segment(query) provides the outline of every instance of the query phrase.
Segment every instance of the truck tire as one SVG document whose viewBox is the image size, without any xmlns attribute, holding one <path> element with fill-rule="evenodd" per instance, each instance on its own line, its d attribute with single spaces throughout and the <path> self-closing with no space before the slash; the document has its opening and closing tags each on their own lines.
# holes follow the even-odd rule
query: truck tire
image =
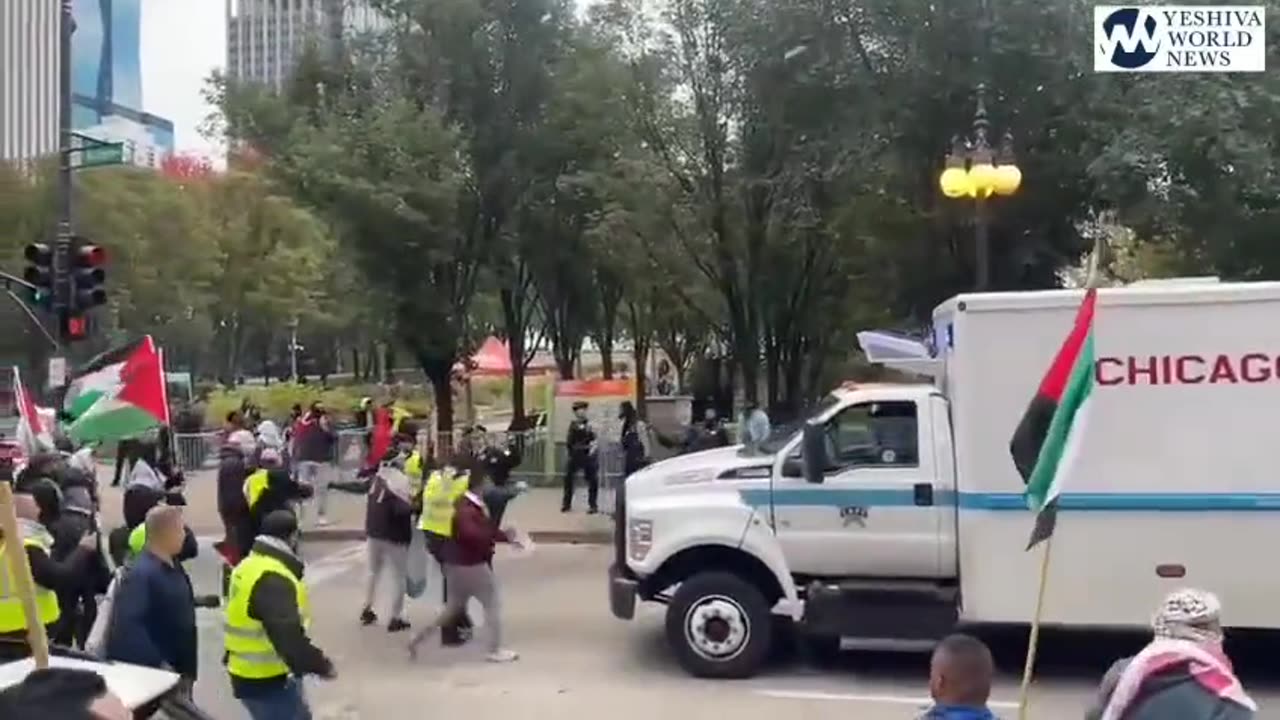
<svg viewBox="0 0 1280 720">
<path fill-rule="evenodd" d="M 722 572 L 707 572 L 694 575 L 680 584 L 667 608 L 665 623 L 666 636 L 679 663 L 690 674 L 697 677 L 727 679 L 747 678 L 757 673 L 767 658 L 771 644 L 773 624 L 769 605 L 760 590 L 749 582 L 733 574 Z"/>
</svg>

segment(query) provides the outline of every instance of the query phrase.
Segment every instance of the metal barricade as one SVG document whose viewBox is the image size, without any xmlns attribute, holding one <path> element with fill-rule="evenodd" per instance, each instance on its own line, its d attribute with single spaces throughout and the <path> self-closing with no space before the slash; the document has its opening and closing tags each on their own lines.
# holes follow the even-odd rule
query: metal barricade
<svg viewBox="0 0 1280 720">
<path fill-rule="evenodd" d="M 222 433 L 216 432 L 202 432 L 200 433 L 175 433 L 171 436 L 176 460 L 180 468 L 185 472 L 216 468 L 219 460 L 219 447 Z"/>
</svg>

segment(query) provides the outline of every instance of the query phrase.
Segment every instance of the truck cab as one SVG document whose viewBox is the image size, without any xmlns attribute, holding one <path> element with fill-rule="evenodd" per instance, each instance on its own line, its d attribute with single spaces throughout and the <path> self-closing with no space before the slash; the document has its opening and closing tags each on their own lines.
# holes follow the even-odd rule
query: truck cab
<svg viewBox="0 0 1280 720">
<path fill-rule="evenodd" d="M 1034 522 L 1023 495 L 1025 485 L 1010 456 L 1010 440 L 1075 320 L 1083 290 L 965 294 L 938 305 L 927 343 L 888 335 L 859 335 L 868 357 L 927 380 L 902 384 L 845 383 L 828 394 L 800 422 L 776 428 L 765 442 L 684 455 L 649 466 L 626 479 L 616 494 L 614 556 L 609 582 L 612 613 L 631 620 L 638 600 L 666 603 L 665 632 L 677 659 L 689 673 L 708 677 L 749 677 L 764 663 L 779 625 L 795 627 L 810 640 L 893 648 L 929 647 L 959 625 L 1019 625 L 1038 617 L 1047 626 L 1069 629 L 1133 629 L 1147 625 L 1151 608 L 1168 592 L 1192 584 L 1220 596 L 1232 627 L 1277 630 L 1280 575 L 1236 569 L 1221 557 L 1252 557 L 1259 548 L 1280 544 L 1280 484 L 1274 477 L 1274 430 L 1280 419 L 1280 283 L 1147 282 L 1099 291 L 1090 332 L 1093 385 L 1088 416 L 1079 424 L 1079 460 L 1059 497 L 1052 567 L 1025 550 Z M 1035 592 L 1043 571 L 1052 591 L 1038 607 Z"/>
<path fill-rule="evenodd" d="M 631 618 L 636 598 L 668 603 L 667 634 L 683 666 L 698 676 L 736 677 L 753 673 L 770 649 L 774 614 L 802 624 L 815 639 L 873 635 L 888 622 L 914 626 L 923 640 L 954 624 L 956 561 L 955 472 L 947 400 L 928 384 L 847 384 L 830 393 L 798 423 L 778 428 L 757 448 L 729 447 L 673 458 L 632 475 L 618 494 L 616 552 L 611 595 L 614 615 Z M 818 463 L 806 462 L 806 454 L 822 456 Z M 937 617 L 922 623 L 924 608 Z"/>
</svg>

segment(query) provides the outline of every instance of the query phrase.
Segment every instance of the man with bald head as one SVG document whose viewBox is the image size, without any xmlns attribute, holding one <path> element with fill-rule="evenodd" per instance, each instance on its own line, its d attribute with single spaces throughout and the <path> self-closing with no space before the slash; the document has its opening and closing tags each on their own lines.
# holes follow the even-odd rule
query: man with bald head
<svg viewBox="0 0 1280 720">
<path fill-rule="evenodd" d="M 944 639 L 936 648 L 931 659 L 930 676 L 930 690 L 933 704 L 919 720 L 993 720 L 994 716 L 987 706 L 990 695 L 994 671 L 994 664 L 991 652 L 983 642 L 969 635 L 955 634 Z"/>
<path fill-rule="evenodd" d="M 146 547 L 123 572 L 116 592 L 106 645 L 108 659 L 169 670 L 178 673 L 189 684 L 195 681 L 198 665 L 195 602 L 190 581 L 178 558 L 187 537 L 181 508 L 160 504 L 148 511 L 145 519 Z"/>
</svg>

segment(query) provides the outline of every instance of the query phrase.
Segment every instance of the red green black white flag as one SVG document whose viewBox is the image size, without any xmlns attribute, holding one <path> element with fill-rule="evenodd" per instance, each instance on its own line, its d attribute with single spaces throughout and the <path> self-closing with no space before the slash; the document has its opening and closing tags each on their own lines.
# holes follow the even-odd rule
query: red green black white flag
<svg viewBox="0 0 1280 720">
<path fill-rule="evenodd" d="M 1097 291 L 1090 287 L 1078 309 L 1072 329 L 1054 359 L 1011 439 L 1010 450 L 1015 466 L 1026 484 L 1024 494 L 1029 508 L 1037 514 L 1028 545 L 1028 550 L 1051 536 L 1055 528 L 1058 502 L 1063 485 L 1079 456 L 1081 442 L 1088 419 L 1088 412 L 1094 386 L 1094 350 L 1093 327 Z"/>
</svg>

